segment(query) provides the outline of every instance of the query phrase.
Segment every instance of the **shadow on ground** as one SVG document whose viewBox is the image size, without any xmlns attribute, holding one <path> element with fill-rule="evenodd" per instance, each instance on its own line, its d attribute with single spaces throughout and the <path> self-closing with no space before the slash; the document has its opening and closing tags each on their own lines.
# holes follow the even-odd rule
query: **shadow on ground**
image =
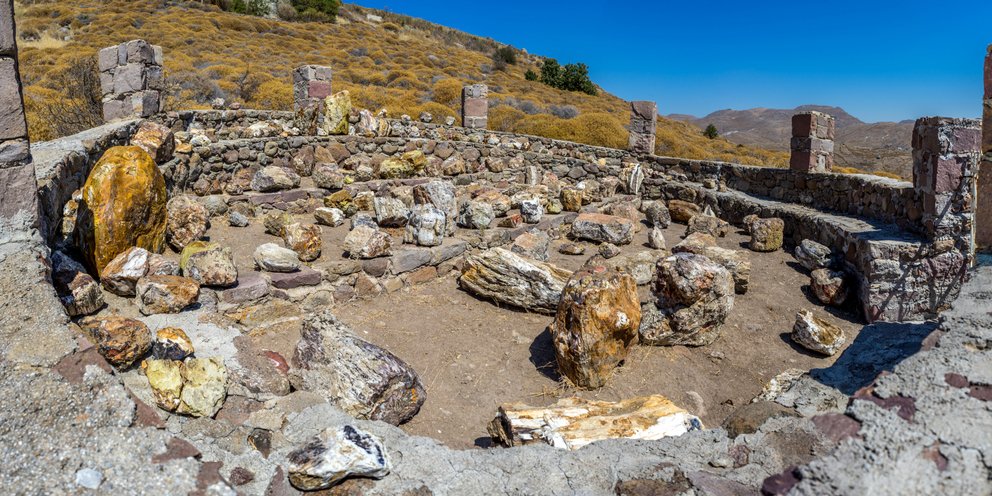
<svg viewBox="0 0 992 496">
<path fill-rule="evenodd" d="M 892 371 L 897 364 L 919 351 L 925 338 L 937 328 L 937 322 L 923 323 L 877 323 L 865 326 L 852 344 L 848 347 L 837 361 L 831 367 L 810 370 L 810 376 L 823 384 L 837 389 L 847 395 L 851 395 L 861 388 L 868 385 L 883 371 Z"/>
</svg>

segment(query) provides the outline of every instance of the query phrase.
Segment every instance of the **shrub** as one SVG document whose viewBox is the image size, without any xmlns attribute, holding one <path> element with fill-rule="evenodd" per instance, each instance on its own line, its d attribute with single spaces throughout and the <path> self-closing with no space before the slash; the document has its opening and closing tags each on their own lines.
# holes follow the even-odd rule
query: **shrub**
<svg viewBox="0 0 992 496">
<path fill-rule="evenodd" d="M 719 133 L 717 129 L 713 124 L 709 124 L 703 132 L 704 136 L 710 139 L 714 139 L 718 137 Z"/>
<path fill-rule="evenodd" d="M 515 65 L 517 62 L 516 52 L 511 46 L 505 46 L 498 48 L 493 52 L 492 58 L 495 64 L 503 64 L 503 68 L 507 65 Z"/>
<path fill-rule="evenodd" d="M 576 63 L 572 64 L 567 64 L 562 72 L 560 89 L 571 91 L 578 91 L 595 96 L 598 92 L 595 86 L 589 78 L 587 65 L 581 63 Z"/>
<path fill-rule="evenodd" d="M 286 0 L 280 0 L 276 8 L 276 13 L 279 18 L 284 20 L 291 21 L 298 19 L 298 12 L 294 6 Z"/>
<path fill-rule="evenodd" d="M 37 97 L 26 102 L 29 108 L 37 114 L 40 126 L 35 128 L 32 134 L 33 139 L 48 139 L 73 134 L 103 124 L 102 96 L 95 56 L 85 56 L 71 59 L 66 69 L 54 75 L 52 81 L 58 90 L 42 89 L 34 93 Z"/>
<path fill-rule="evenodd" d="M 339 0 L 291 0 L 291 4 L 299 14 L 301 19 L 316 22 L 331 22 L 335 20 L 339 10 L 340 4 Z"/>
<path fill-rule="evenodd" d="M 237 13 L 258 16 L 263 16 L 269 14 L 270 4 L 267 0 L 231 0 L 230 6 L 227 10 Z"/>
<path fill-rule="evenodd" d="M 557 117 L 565 119 L 570 119 L 576 117 L 580 114 L 579 110 L 573 105 L 550 105 L 548 109 L 549 113 Z"/>
<path fill-rule="evenodd" d="M 461 81 L 451 78 L 446 78 L 438 81 L 433 85 L 432 96 L 433 101 L 452 108 L 456 108 L 460 107 L 461 96 L 463 84 Z"/>
<path fill-rule="evenodd" d="M 528 81 L 537 81 L 539 77 L 538 74 L 531 69 L 528 69 L 525 73 L 525 79 Z"/>
</svg>

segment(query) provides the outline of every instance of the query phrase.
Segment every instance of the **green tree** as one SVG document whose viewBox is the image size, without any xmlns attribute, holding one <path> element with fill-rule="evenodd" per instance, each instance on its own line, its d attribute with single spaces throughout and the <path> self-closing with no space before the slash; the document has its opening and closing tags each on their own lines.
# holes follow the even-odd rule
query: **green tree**
<svg viewBox="0 0 992 496">
<path fill-rule="evenodd" d="M 554 59 L 546 59 L 541 66 L 540 79 L 544 84 L 557 88 L 561 88 L 562 74 L 562 69 L 559 63 Z"/>
<path fill-rule="evenodd" d="M 305 20 L 329 22 L 335 20 L 340 7 L 340 0 L 292 0 L 292 5 L 297 11 L 301 19 Z"/>
<path fill-rule="evenodd" d="M 531 69 L 528 69 L 525 73 L 525 79 L 528 81 L 537 81 L 539 78 L 538 74 Z"/>
<path fill-rule="evenodd" d="M 718 137 L 719 133 L 717 129 L 713 124 L 709 124 L 705 129 L 703 133 L 704 136 L 710 139 L 714 139 Z"/>
<path fill-rule="evenodd" d="M 588 73 L 588 67 L 583 63 L 574 63 L 565 65 L 562 75 L 560 88 L 569 91 L 579 91 L 591 95 L 596 95 L 598 92 L 595 86 L 590 79 Z"/>
</svg>

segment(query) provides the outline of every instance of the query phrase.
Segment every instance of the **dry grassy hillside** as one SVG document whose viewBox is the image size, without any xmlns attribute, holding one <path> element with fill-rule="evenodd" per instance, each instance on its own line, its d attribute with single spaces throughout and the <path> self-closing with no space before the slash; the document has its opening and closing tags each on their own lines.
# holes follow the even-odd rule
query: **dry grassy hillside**
<svg viewBox="0 0 992 496">
<path fill-rule="evenodd" d="M 490 86 L 490 97 L 499 101 L 490 114 L 490 128 L 615 147 L 626 147 L 629 112 L 624 101 L 603 91 L 597 96 L 558 90 L 524 77 L 526 69 L 538 70 L 538 58 L 521 53 L 516 64 L 494 71 L 491 53 L 500 44 L 407 17 L 382 13 L 384 22 L 366 21 L 366 9 L 347 4 L 335 24 L 285 22 L 224 12 L 196 1 L 180 2 L 157 0 L 22 0 L 16 4 L 21 61 L 32 140 L 46 140 L 99 123 L 95 54 L 101 48 L 139 37 L 164 47 L 168 89 L 166 109 L 205 108 L 214 97 L 241 102 L 248 108 L 291 109 L 292 99 L 290 70 L 305 63 L 333 66 L 335 88 L 349 90 L 358 106 L 373 109 L 386 108 L 391 116 L 406 114 L 416 117 L 423 110 L 438 116 L 456 115 L 462 84 L 482 81 Z M 779 166 L 787 164 L 787 154 L 736 145 L 722 139 L 709 140 L 693 125 L 660 118 L 657 150 L 658 154 Z"/>
</svg>

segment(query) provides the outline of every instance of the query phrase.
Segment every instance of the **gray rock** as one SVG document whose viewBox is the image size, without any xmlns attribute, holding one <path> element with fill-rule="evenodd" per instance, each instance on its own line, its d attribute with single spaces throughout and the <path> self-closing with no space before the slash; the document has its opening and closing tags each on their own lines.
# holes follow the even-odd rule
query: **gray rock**
<svg viewBox="0 0 992 496">
<path fill-rule="evenodd" d="M 325 225 L 331 227 L 337 227 L 343 224 L 346 218 L 344 212 L 337 208 L 319 207 L 315 210 L 314 215 L 315 219 L 318 224 Z"/>
<path fill-rule="evenodd" d="M 228 204 L 223 196 L 215 195 L 204 197 L 201 201 L 206 210 L 211 217 L 221 216 L 228 212 Z"/>
<path fill-rule="evenodd" d="M 795 249 L 795 256 L 798 262 L 804 267 L 811 271 L 822 268 L 828 268 L 831 264 L 832 254 L 830 248 L 814 241 L 805 238 Z"/>
<path fill-rule="evenodd" d="M 540 261 L 545 262 L 549 259 L 549 250 L 551 242 L 550 236 L 546 233 L 536 229 L 534 229 L 517 237 L 509 249 L 514 253 Z"/>
<path fill-rule="evenodd" d="M 284 190 L 295 188 L 299 186 L 301 178 L 296 172 L 288 168 L 273 166 L 266 166 L 256 172 L 251 181 L 250 186 L 252 190 L 260 192 L 268 192 Z"/>
<path fill-rule="evenodd" d="M 373 201 L 373 206 L 377 224 L 382 227 L 404 227 L 408 223 L 410 212 L 404 203 L 399 199 L 387 197 L 375 197 Z"/>
<path fill-rule="evenodd" d="M 658 227 L 653 227 L 649 234 L 648 240 L 648 244 L 650 248 L 657 250 L 663 250 L 667 249 L 667 244 L 663 235 L 663 231 Z"/>
<path fill-rule="evenodd" d="M 90 468 L 84 468 L 77 471 L 75 475 L 75 483 L 79 486 L 88 489 L 97 489 L 103 483 L 103 476 L 101 472 Z"/>
<path fill-rule="evenodd" d="M 300 262 L 297 253 L 291 249 L 285 248 L 274 243 L 266 243 L 256 248 L 253 254 L 253 259 L 257 267 L 261 270 L 271 272 L 292 272 L 298 270 L 300 266 Z"/>
<path fill-rule="evenodd" d="M 490 226 L 495 218 L 495 214 L 492 205 L 488 203 L 479 201 L 468 201 L 461 204 L 457 224 L 462 227 L 470 229 L 484 229 Z"/>
<path fill-rule="evenodd" d="M 374 216 L 368 213 L 361 212 L 354 215 L 350 220 L 350 231 L 362 226 L 368 227 L 377 230 L 379 226 Z"/>
<path fill-rule="evenodd" d="M 476 255 L 467 255 L 459 282 L 462 288 L 474 294 L 518 307 L 542 313 L 551 314 L 555 313 L 565 284 L 572 273 L 550 264 L 524 258 L 503 248 L 493 248 Z"/>
<path fill-rule="evenodd" d="M 60 251 L 53 251 L 52 256 L 52 263 L 53 267 L 52 278 L 56 292 L 68 315 L 72 317 L 92 314 L 102 308 L 105 302 L 99 284 L 88 274 L 83 266 Z"/>
<path fill-rule="evenodd" d="M 455 189 L 454 185 L 446 181 L 437 180 L 427 183 L 414 186 L 412 193 L 415 205 L 423 205 L 430 204 L 445 213 L 446 219 L 445 223 L 446 234 L 450 235 L 454 233 L 458 211 Z"/>
<path fill-rule="evenodd" d="M 289 453 L 287 457 L 289 462 L 288 470 L 290 483 L 298 489 L 309 491 L 329 488 L 346 478 L 353 476 L 380 479 L 390 473 L 392 466 L 389 458 L 379 439 L 351 425 L 345 425 L 326 429 L 318 435 L 313 437 L 303 446 Z"/>
<path fill-rule="evenodd" d="M 390 255 L 391 251 L 391 237 L 386 233 L 371 227 L 362 225 L 356 227 L 347 234 L 343 243 L 343 247 L 348 254 L 350 258 L 369 259 Z"/>
<path fill-rule="evenodd" d="M 447 216 L 444 212 L 432 204 L 422 204 L 416 206 L 412 209 L 405 233 L 404 242 L 421 246 L 438 246 L 442 244 L 446 232 Z"/>
<path fill-rule="evenodd" d="M 426 397 L 425 389 L 415 371 L 404 362 L 384 349 L 360 339 L 345 325 L 328 311 L 305 320 L 293 360 L 295 368 L 291 372 L 291 381 L 295 388 L 319 393 L 337 407 L 358 418 L 383 421 L 396 425 L 407 421 L 417 414 Z"/>
<path fill-rule="evenodd" d="M 662 201 L 654 201 L 650 202 L 646 202 L 642 207 L 648 223 L 652 226 L 664 229 L 670 226 L 672 219 L 668 208 Z"/>
<path fill-rule="evenodd" d="M 535 199 L 529 199 L 527 200 L 523 200 L 520 205 L 520 211 L 525 223 L 534 224 L 540 222 L 544 212 L 543 207 L 540 201 Z"/>
<path fill-rule="evenodd" d="M 203 286 L 222 287 L 229 287 L 237 283 L 238 271 L 230 248 L 214 243 L 196 242 L 186 247 L 181 262 L 181 268 L 184 276 L 191 278 Z M 193 251 L 194 247 L 199 249 Z"/>
<path fill-rule="evenodd" d="M 792 331 L 791 337 L 794 342 L 812 351 L 829 356 L 834 355 L 846 343 L 846 337 L 842 329 L 826 321 L 815 316 L 809 310 L 801 310 L 797 315 L 795 324 Z"/>
<path fill-rule="evenodd" d="M 719 337 L 721 326 L 732 308 L 734 299 L 734 288 L 730 272 L 704 256 L 687 253 L 680 253 L 659 261 L 654 291 L 658 301 L 643 304 L 641 325 L 639 332 L 643 343 L 654 345 L 675 345 L 698 346 L 710 344 Z"/>
<path fill-rule="evenodd" d="M 230 226 L 235 227 L 245 227 L 249 225 L 249 220 L 247 216 L 240 212 L 233 211 L 228 214 L 228 222 Z"/>
<path fill-rule="evenodd" d="M 571 235 L 578 239 L 584 239 L 602 243 L 611 243 L 615 245 L 625 245 L 631 243 L 635 231 L 633 222 L 627 218 L 596 213 L 582 213 L 572 222 Z"/>
</svg>

